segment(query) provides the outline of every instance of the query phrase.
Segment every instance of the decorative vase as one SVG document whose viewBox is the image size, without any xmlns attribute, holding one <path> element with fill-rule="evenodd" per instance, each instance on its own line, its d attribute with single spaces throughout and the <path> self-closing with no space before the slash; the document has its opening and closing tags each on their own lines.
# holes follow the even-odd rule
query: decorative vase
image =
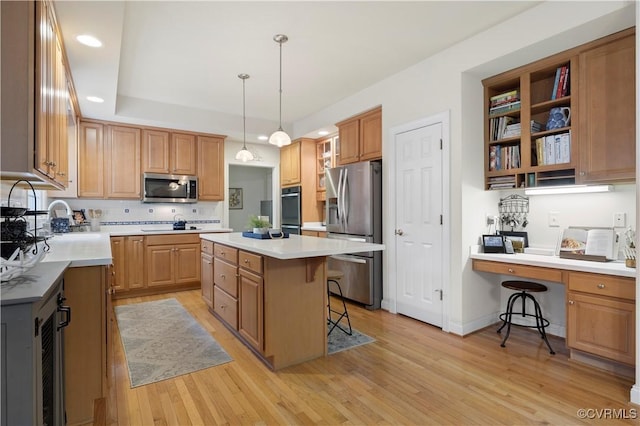
<svg viewBox="0 0 640 426">
<path fill-rule="evenodd" d="M 254 226 L 253 231 L 253 233 L 256 234 L 264 234 L 268 233 L 268 228 L 255 228 Z"/>
<path fill-rule="evenodd" d="M 569 125 L 571 114 L 570 108 L 566 107 L 555 107 L 550 109 L 549 118 L 546 126 L 546 130 L 550 130 L 565 127 Z"/>
</svg>

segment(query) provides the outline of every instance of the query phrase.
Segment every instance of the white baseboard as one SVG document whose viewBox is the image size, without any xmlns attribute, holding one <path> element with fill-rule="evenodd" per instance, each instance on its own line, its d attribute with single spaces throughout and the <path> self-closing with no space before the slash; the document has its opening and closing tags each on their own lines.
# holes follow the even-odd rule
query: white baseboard
<svg viewBox="0 0 640 426">
<path fill-rule="evenodd" d="M 631 389 L 630 394 L 630 402 L 635 404 L 640 405 L 640 387 L 638 384 L 634 384 Z"/>
</svg>

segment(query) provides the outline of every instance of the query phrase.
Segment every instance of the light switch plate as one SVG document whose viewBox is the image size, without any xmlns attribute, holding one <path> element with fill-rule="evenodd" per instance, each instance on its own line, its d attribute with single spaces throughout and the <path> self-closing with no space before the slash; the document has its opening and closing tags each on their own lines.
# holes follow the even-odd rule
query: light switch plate
<svg viewBox="0 0 640 426">
<path fill-rule="evenodd" d="M 626 226 L 626 213 L 622 212 L 618 212 L 613 214 L 613 221 L 614 227 L 622 227 L 622 228 Z"/>
</svg>

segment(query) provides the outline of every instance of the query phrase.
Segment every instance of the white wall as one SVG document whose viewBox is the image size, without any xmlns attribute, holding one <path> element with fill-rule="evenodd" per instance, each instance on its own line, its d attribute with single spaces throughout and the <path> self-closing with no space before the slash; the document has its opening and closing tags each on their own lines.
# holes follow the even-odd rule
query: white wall
<svg viewBox="0 0 640 426">
<path fill-rule="evenodd" d="M 500 292 L 494 277 L 486 277 L 472 271 L 468 254 L 469 246 L 477 243 L 478 236 L 486 229 L 481 215 L 498 207 L 499 194 L 483 191 L 482 79 L 609 34 L 634 25 L 633 3 L 625 2 L 546 2 L 397 74 L 295 124 L 294 131 L 295 135 L 305 134 L 328 123 L 334 123 L 377 105 L 383 105 L 383 158 L 393 158 L 389 132 L 392 127 L 449 110 L 451 126 L 450 203 L 451 238 L 450 253 L 450 294 L 445 296 L 450 308 L 450 331 L 464 334 L 495 320 L 495 313 L 500 309 Z M 395 273 L 392 260 L 395 255 L 394 234 L 394 197 L 391 180 L 394 175 L 393 165 L 383 161 L 383 195 L 385 202 L 384 240 L 388 247 L 385 254 L 384 299 L 393 298 L 395 290 L 388 288 L 389 276 Z M 628 204 L 633 205 L 633 194 L 628 192 L 629 199 L 618 202 L 626 209 Z M 585 222 L 589 222 L 593 209 L 585 211 Z M 557 21 L 549 16 L 562 16 L 562 25 Z"/>
</svg>

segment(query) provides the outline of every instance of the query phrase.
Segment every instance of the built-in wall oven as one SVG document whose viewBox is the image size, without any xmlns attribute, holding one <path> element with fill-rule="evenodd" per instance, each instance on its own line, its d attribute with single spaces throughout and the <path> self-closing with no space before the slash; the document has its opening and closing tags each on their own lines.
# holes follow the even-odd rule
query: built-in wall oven
<svg viewBox="0 0 640 426">
<path fill-rule="evenodd" d="M 302 225 L 301 212 L 302 209 L 301 204 L 301 187 L 299 186 L 282 188 L 281 193 L 281 228 L 283 232 L 291 234 L 301 234 L 300 229 Z"/>
</svg>

